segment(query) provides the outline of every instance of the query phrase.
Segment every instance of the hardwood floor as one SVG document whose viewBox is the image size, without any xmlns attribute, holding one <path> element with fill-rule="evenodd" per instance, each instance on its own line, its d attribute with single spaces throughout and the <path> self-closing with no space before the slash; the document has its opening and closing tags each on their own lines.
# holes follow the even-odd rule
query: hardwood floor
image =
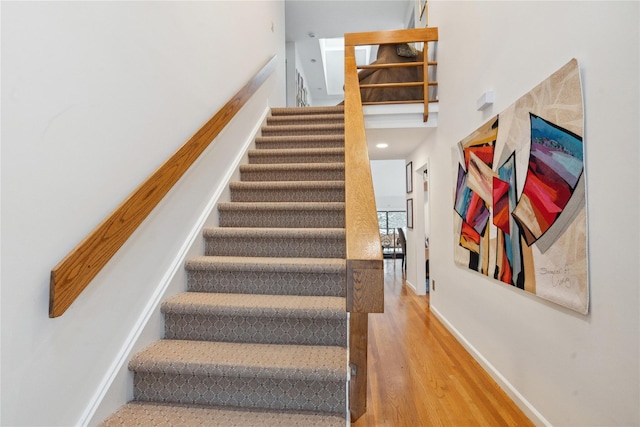
<svg viewBox="0 0 640 427">
<path fill-rule="evenodd" d="M 533 426 L 533 424 L 499 387 L 434 315 L 430 313 L 428 296 L 417 296 L 404 282 L 399 261 L 385 260 L 385 313 L 369 315 L 369 374 L 367 404 L 367 412 L 351 426 L 354 427 L 377 426 Z"/>
</svg>

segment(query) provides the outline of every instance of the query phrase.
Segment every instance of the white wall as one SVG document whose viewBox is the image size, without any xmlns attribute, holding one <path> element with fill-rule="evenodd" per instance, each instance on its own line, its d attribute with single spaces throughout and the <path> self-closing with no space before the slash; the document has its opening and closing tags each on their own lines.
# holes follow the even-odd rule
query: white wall
<svg viewBox="0 0 640 427">
<path fill-rule="evenodd" d="M 297 98 L 297 91 L 298 85 L 296 72 L 299 73 L 303 80 L 303 87 L 306 88 L 307 94 L 307 106 L 313 106 L 312 99 L 312 95 L 307 77 L 299 53 L 297 44 L 294 42 L 286 42 L 286 58 L 287 62 L 286 73 L 286 86 L 287 90 L 286 107 L 296 107 Z"/>
<path fill-rule="evenodd" d="M 296 58 L 296 46 L 294 42 L 286 42 L 286 107 L 296 107 L 296 65 L 297 67 Z"/>
<path fill-rule="evenodd" d="M 639 426 L 640 377 L 639 252 L 639 72 L 639 2 L 482 2 L 430 1 L 430 24 L 439 27 L 438 70 L 440 108 L 439 125 L 435 140 L 421 146 L 410 158 L 419 167 L 429 159 L 431 218 L 430 277 L 438 283 L 431 295 L 432 308 L 522 405 L 537 422 L 561 426 Z M 585 130 L 591 307 L 587 317 L 456 267 L 453 262 L 452 215 L 453 181 L 451 147 L 574 57 L 579 60 L 583 81 L 586 124 Z M 476 112 L 476 100 L 488 89 L 496 90 L 496 104 L 490 111 Z M 407 238 L 417 247 L 422 230 L 417 228 Z M 409 262 L 409 280 L 417 280 L 419 267 Z"/>
<path fill-rule="evenodd" d="M 370 160 L 372 177 L 377 209 L 379 211 L 383 210 L 394 211 L 402 211 L 406 210 L 405 169 L 405 160 Z"/>
<path fill-rule="evenodd" d="M 270 105 L 284 105 L 284 6 L 282 2 L 225 2 L 2 2 L 2 139 L 1 178 L 2 200 L 1 345 L 1 426 L 66 426 L 87 423 L 112 382 L 129 394 L 120 381 L 113 381 L 149 315 L 158 316 L 153 308 L 166 288 L 182 276 L 181 259 L 197 232 L 194 228 L 205 216 L 255 127 Z M 279 54 L 278 70 L 240 114 L 241 123 L 235 121 L 215 142 L 62 317 L 48 319 L 49 270 L 208 119 L 274 54 Z M 159 321 L 145 331 L 145 340 L 160 336 Z"/>
</svg>

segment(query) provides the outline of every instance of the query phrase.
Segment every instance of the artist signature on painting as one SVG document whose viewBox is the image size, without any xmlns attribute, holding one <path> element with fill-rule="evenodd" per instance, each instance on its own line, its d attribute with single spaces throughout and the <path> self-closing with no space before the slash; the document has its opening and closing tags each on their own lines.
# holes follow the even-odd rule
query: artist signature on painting
<svg viewBox="0 0 640 427">
<path fill-rule="evenodd" d="M 554 287 L 559 287 L 563 286 L 567 288 L 570 288 L 572 284 L 569 266 L 567 266 L 554 269 L 549 269 L 542 266 L 538 271 L 539 275 L 545 275 L 551 277 L 551 282 Z"/>
</svg>

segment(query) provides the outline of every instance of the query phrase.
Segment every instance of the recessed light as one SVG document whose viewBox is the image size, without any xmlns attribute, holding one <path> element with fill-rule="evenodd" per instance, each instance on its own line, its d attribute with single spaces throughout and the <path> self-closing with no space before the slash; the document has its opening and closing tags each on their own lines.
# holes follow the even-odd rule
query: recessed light
<svg viewBox="0 0 640 427">
<path fill-rule="evenodd" d="M 388 144 L 386 143 L 380 143 L 375 146 L 378 148 L 387 148 L 388 146 Z"/>
<path fill-rule="evenodd" d="M 315 38 L 316 36 L 317 35 L 313 32 L 309 32 L 308 35 L 310 38 Z"/>
<path fill-rule="evenodd" d="M 313 63 L 316 63 L 318 61 L 315 59 L 311 59 L 312 64 Z"/>
</svg>

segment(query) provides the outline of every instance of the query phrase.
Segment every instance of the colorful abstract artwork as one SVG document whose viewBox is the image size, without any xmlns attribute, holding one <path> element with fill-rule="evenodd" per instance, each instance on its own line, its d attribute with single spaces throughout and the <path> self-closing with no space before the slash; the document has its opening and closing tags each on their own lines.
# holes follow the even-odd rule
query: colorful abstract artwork
<svg viewBox="0 0 640 427">
<path fill-rule="evenodd" d="M 454 260 L 458 266 L 475 271 L 491 279 L 520 289 L 584 314 L 589 312 L 586 200 L 584 164 L 584 120 L 582 91 L 578 63 L 574 59 L 454 147 Z"/>
</svg>

